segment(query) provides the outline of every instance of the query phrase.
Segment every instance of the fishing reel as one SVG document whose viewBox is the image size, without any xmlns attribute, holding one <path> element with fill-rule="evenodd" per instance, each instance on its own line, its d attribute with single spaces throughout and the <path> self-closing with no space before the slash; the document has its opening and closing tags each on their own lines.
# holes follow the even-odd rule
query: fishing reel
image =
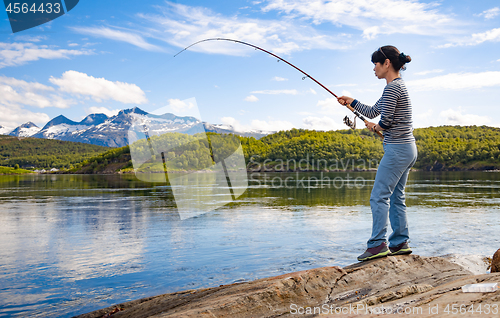
<svg viewBox="0 0 500 318">
<path fill-rule="evenodd" d="M 356 118 L 355 116 L 353 120 L 352 120 L 346 115 L 343 120 L 343 121 L 346 125 L 352 129 L 356 129 Z"/>
</svg>

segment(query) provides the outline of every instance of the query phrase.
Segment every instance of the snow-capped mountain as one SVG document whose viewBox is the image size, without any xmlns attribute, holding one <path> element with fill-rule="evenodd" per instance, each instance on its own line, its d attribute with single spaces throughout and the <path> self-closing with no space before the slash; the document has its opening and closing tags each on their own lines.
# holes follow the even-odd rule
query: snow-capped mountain
<svg viewBox="0 0 500 318">
<path fill-rule="evenodd" d="M 78 122 L 73 121 L 62 115 L 56 117 L 50 121 L 36 134 L 31 137 L 51 139 L 67 140 L 67 137 L 72 135 L 72 134 L 87 130 L 93 126 L 98 125 L 104 122 L 110 118 L 104 114 L 92 114 L 85 117 L 82 121 Z"/>
<path fill-rule="evenodd" d="M 168 113 L 161 115 L 150 114 L 136 107 L 131 109 L 122 110 L 115 116 L 109 117 L 104 114 L 91 114 L 81 121 L 77 122 L 71 120 L 62 115 L 56 117 L 50 121 L 41 129 L 37 127 L 32 123 L 27 123 L 17 128 L 11 132 L 11 136 L 20 131 L 27 137 L 27 129 L 32 129 L 30 136 L 38 138 L 63 140 L 68 141 L 88 143 L 98 145 L 112 147 L 121 147 L 128 144 L 129 129 L 137 129 L 141 131 L 147 130 L 151 136 L 171 132 L 194 134 L 202 132 L 233 133 L 245 136 L 252 136 L 259 138 L 267 134 L 254 131 L 246 133 L 244 132 L 236 132 L 231 126 L 215 125 L 203 122 L 196 118 L 187 116 L 183 117 Z"/>
<path fill-rule="evenodd" d="M 267 131 L 254 129 L 243 131 L 239 131 L 235 129 L 232 125 L 222 124 L 211 124 L 205 123 L 205 130 L 207 131 L 221 133 L 231 133 L 236 134 L 242 136 L 250 137 L 254 137 L 258 139 L 262 137 L 277 132 L 275 131 Z"/>
<path fill-rule="evenodd" d="M 34 135 L 40 131 L 40 128 L 32 122 L 28 122 L 18 127 L 9 133 L 9 135 L 19 137 L 29 137 Z"/>
<path fill-rule="evenodd" d="M 193 117 L 181 117 L 170 114 L 165 114 L 160 116 L 147 113 L 137 107 L 132 109 L 121 110 L 117 115 L 109 118 L 103 122 L 96 125 L 93 125 L 84 130 L 77 130 L 66 136 L 63 140 L 82 142 L 111 147 L 121 147 L 128 144 L 128 131 L 133 124 L 143 123 L 152 133 L 154 131 L 158 134 L 166 132 L 176 132 L 192 134 L 203 131 L 200 129 L 195 127 L 202 122 Z"/>
<path fill-rule="evenodd" d="M 104 122 L 109 118 L 107 115 L 100 113 L 98 114 L 91 114 L 81 121 L 80 124 L 89 125 L 96 125 L 100 124 Z"/>
<path fill-rule="evenodd" d="M 6 127 L 0 125 L 0 135 L 7 135 L 13 130 Z"/>
</svg>

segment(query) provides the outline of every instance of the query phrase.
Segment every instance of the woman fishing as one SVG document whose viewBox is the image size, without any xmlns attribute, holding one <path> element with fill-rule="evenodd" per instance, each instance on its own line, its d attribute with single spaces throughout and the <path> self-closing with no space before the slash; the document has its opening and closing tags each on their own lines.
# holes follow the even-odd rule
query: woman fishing
<svg viewBox="0 0 500 318">
<path fill-rule="evenodd" d="M 405 64 L 411 61 L 411 57 L 401 53 L 395 46 L 383 46 L 372 54 L 371 60 L 374 64 L 375 75 L 380 79 L 385 79 L 387 84 L 380 99 L 372 106 L 366 105 L 351 97 L 343 96 L 337 99 L 343 105 L 349 104 L 361 114 L 371 119 L 381 115 L 379 123 L 366 122 L 366 127 L 373 132 L 383 132 L 384 138 L 383 142 L 384 154 L 377 171 L 370 200 L 373 222 L 371 236 L 367 244 L 367 250 L 358 257 L 359 262 L 390 255 L 410 254 L 412 252 L 408 244 L 409 234 L 406 211 L 405 196 L 405 188 L 410 169 L 414 164 L 417 158 L 417 150 L 413 133 L 412 109 L 410 99 L 404 82 L 399 71 L 405 69 Z M 389 246 L 387 242 L 387 233 L 389 221 L 393 232 L 388 238 Z"/>
</svg>

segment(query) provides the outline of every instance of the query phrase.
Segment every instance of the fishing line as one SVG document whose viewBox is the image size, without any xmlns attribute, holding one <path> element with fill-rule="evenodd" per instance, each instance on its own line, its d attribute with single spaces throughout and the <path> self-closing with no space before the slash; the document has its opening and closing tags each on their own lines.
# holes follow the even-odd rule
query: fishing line
<svg viewBox="0 0 500 318">
<path fill-rule="evenodd" d="M 175 57 L 193 46 L 203 42 L 210 41 L 226 41 L 233 42 L 249 46 L 253 48 L 264 52 L 278 59 L 278 62 L 282 61 L 292 67 L 301 72 L 304 76 L 302 80 L 309 78 L 328 92 L 332 95 L 338 99 L 339 97 L 325 86 L 313 77 L 296 66 L 275 54 L 255 45 L 242 41 L 232 39 L 224 38 L 210 38 L 198 41 L 188 46 L 173 56 Z M 344 105 L 352 112 L 353 112 L 356 117 L 360 118 L 363 122 L 367 123 L 368 121 L 357 111 L 349 104 Z M 348 117 L 347 120 L 344 117 L 344 122 L 353 129 L 355 128 L 355 122 L 353 123 Z M 377 131 L 376 134 L 383 138 L 382 132 Z"/>
</svg>

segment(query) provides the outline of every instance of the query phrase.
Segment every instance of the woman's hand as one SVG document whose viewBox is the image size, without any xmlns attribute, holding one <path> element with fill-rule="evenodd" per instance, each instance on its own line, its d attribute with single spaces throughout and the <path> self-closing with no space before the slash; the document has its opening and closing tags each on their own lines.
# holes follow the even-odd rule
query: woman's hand
<svg viewBox="0 0 500 318">
<path fill-rule="evenodd" d="M 378 124 L 367 121 L 365 124 L 366 127 L 371 131 L 376 132 L 383 131 L 384 129 L 378 125 Z"/>
<path fill-rule="evenodd" d="M 338 98 L 338 101 L 340 104 L 346 106 L 344 105 L 351 104 L 354 100 L 354 99 L 350 97 L 346 96 L 342 96 Z"/>
</svg>

